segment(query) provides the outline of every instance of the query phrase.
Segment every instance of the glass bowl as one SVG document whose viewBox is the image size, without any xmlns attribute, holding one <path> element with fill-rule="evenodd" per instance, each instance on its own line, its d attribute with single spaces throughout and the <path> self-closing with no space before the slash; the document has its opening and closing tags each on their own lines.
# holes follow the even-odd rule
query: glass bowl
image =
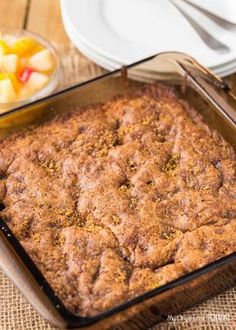
<svg viewBox="0 0 236 330">
<path fill-rule="evenodd" d="M 37 91 L 29 97 L 23 100 L 6 103 L 0 102 L 0 113 L 2 113 L 20 106 L 34 101 L 44 97 L 50 94 L 55 90 L 58 85 L 60 78 L 61 71 L 61 67 L 60 58 L 54 46 L 42 37 L 35 33 L 26 30 L 20 29 L 0 28 L 0 38 L 10 38 L 15 39 L 13 38 L 29 37 L 35 40 L 45 48 L 49 50 L 53 58 L 55 65 L 54 71 L 50 74 L 50 78 L 48 83 L 41 89 Z"/>
</svg>

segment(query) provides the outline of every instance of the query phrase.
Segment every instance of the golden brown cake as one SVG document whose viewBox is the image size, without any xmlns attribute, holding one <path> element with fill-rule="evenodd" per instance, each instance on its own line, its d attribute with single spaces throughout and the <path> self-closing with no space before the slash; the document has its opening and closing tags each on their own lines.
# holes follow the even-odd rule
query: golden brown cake
<svg viewBox="0 0 236 330">
<path fill-rule="evenodd" d="M 236 250 L 236 217 L 235 152 L 218 133 L 209 129 L 197 114 L 186 102 L 179 100 L 169 88 L 158 85 L 152 85 L 135 94 L 120 97 L 105 104 L 77 110 L 69 114 L 62 115 L 44 124 L 8 138 L 0 144 L 0 202 L 3 209 L 0 214 L 63 302 L 72 312 L 85 316 L 96 314 L 179 277 Z"/>
</svg>

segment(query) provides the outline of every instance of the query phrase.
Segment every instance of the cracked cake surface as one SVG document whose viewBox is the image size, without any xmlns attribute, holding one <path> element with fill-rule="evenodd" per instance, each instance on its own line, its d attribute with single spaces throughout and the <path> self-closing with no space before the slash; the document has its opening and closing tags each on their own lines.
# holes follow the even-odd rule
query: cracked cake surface
<svg viewBox="0 0 236 330">
<path fill-rule="evenodd" d="M 80 109 L 59 116 L 45 123 L 14 135 L 0 143 L 0 201 L 2 210 L 0 214 L 67 308 L 77 314 L 84 316 L 94 315 L 177 278 L 236 250 L 236 216 L 235 153 L 232 147 L 217 133 L 204 124 L 197 112 L 177 97 L 171 88 L 159 85 L 151 85 L 136 93 L 119 97 L 109 102 Z"/>
</svg>

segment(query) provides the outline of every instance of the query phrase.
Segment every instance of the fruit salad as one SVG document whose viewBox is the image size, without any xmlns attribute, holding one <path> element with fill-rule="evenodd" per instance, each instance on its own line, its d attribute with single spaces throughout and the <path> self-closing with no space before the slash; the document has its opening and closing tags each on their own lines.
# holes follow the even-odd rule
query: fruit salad
<svg viewBox="0 0 236 330">
<path fill-rule="evenodd" d="M 29 36 L 16 37 L 9 35 L 0 36 L 0 104 L 25 101 L 48 85 L 56 68 L 56 65 L 54 57 L 51 51 L 37 40 Z"/>
</svg>

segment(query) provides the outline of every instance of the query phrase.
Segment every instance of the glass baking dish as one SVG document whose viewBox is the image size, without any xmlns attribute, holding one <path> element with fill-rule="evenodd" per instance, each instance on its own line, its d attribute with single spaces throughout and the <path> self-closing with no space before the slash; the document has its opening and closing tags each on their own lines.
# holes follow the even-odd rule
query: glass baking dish
<svg viewBox="0 0 236 330">
<path fill-rule="evenodd" d="M 236 285 L 236 253 L 231 254 L 165 285 L 155 289 L 93 317 L 81 317 L 73 314 L 67 310 L 31 259 L 12 233 L 4 221 L 0 218 L 0 267 L 41 315 L 57 327 L 71 328 L 104 329 L 117 325 L 121 326 L 126 329 L 145 329 L 165 319 L 170 315 L 176 314 L 187 308 L 197 304 L 215 294 Z M 124 68 L 70 88 L 31 104 L 12 110 L 7 113 L 0 115 L 0 141 L 20 129 L 32 124 L 44 122 L 60 113 L 69 111 L 76 106 L 84 106 L 95 103 L 108 101 L 115 96 L 137 88 L 142 84 L 156 81 L 167 82 L 176 87 L 181 96 L 198 110 L 210 127 L 217 129 L 232 146 L 236 148 L 235 134 L 236 130 L 236 100 L 228 85 L 187 55 L 174 52 L 170 53 L 163 53 Z M 145 66 L 145 74 L 141 76 L 143 70 Z M 196 98 L 196 93 L 201 96 Z"/>
</svg>

